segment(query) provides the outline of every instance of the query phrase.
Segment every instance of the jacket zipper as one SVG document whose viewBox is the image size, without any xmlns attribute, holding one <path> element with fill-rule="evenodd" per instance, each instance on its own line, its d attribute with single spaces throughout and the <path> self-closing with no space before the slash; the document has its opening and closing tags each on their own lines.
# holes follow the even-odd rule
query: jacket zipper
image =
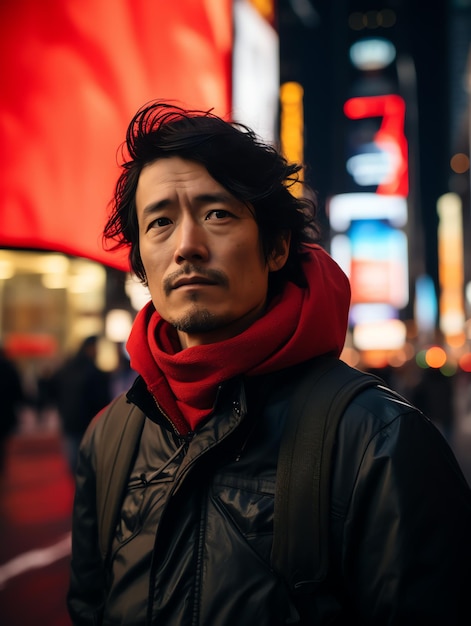
<svg viewBox="0 0 471 626">
<path fill-rule="evenodd" d="M 195 435 L 195 431 L 190 431 L 189 430 L 187 434 L 183 434 L 177 429 L 169 415 L 165 412 L 154 396 L 152 396 L 154 400 L 156 406 L 161 415 L 162 415 L 169 424 L 175 436 L 182 442 L 188 445 Z"/>
<path fill-rule="evenodd" d="M 152 626 L 153 598 L 153 590 L 155 583 L 155 573 L 152 566 L 149 578 L 148 599 L 146 622 L 146 626 Z M 172 429 L 175 434 L 182 442 L 186 442 L 186 447 L 188 447 L 189 443 L 196 433 L 192 431 L 186 436 L 178 432 L 169 416 L 161 408 L 154 396 L 154 401 L 158 409 L 162 415 L 171 425 Z M 162 520 L 168 508 L 173 495 L 178 487 L 178 485 L 174 483 L 161 515 Z M 197 461 L 200 455 L 198 457 L 194 458 L 186 468 L 183 474 L 178 478 L 179 485 Z M 242 413 L 240 400 L 232 403 L 232 411 L 240 418 Z M 198 612 L 196 608 L 196 599 L 193 598 L 194 603 L 192 613 L 192 620 L 195 620 Z M 219 445 L 230 433 L 226 433 L 218 442 Z M 157 533 L 154 538 L 154 555 L 157 538 Z M 202 529 L 200 527 L 200 543 Z M 222 389 L 220 385 L 218 392 Z"/>
</svg>

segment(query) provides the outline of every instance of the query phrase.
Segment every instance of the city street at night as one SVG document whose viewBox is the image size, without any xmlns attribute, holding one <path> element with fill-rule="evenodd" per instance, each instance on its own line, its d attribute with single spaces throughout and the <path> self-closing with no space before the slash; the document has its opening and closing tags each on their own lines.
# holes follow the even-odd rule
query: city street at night
<svg viewBox="0 0 471 626">
<path fill-rule="evenodd" d="M 123 0 L 18 0 L 0 3 L 2 51 L 0 117 L 0 626 L 210 626 L 345 623 L 380 626 L 459 626 L 471 622 L 471 371 L 471 0 L 330 0 L 184 0 L 151 2 Z"/>
</svg>

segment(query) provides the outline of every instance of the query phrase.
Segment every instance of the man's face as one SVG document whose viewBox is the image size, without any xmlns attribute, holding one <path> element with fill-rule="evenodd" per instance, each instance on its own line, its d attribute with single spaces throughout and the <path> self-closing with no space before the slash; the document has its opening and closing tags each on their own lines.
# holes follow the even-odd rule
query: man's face
<svg viewBox="0 0 471 626">
<path fill-rule="evenodd" d="M 139 178 L 136 194 L 136 206 L 139 229 L 140 252 L 153 304 L 161 316 L 176 327 L 183 348 L 223 340 L 234 336 L 246 329 L 262 314 L 267 296 L 268 274 L 282 267 L 288 254 L 288 242 L 266 262 L 262 255 L 258 226 L 250 209 L 214 180 L 202 164 L 176 157 L 158 160 L 144 167 Z"/>
</svg>

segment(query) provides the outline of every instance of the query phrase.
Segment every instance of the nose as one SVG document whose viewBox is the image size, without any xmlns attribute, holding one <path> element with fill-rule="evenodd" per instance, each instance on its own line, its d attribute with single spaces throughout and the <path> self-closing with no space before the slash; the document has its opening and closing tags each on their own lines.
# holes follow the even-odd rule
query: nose
<svg viewBox="0 0 471 626">
<path fill-rule="evenodd" d="M 186 216 L 181 222 L 176 233 L 175 262 L 180 264 L 186 261 L 206 261 L 209 257 L 209 251 L 204 227 L 192 216 Z"/>
</svg>

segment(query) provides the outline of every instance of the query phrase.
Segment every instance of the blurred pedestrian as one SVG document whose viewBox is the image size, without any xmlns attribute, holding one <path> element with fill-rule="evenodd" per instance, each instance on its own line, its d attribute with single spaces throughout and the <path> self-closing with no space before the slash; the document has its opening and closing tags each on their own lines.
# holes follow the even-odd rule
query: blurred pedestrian
<svg viewBox="0 0 471 626">
<path fill-rule="evenodd" d="M 128 391 L 138 374 L 131 368 L 129 356 L 126 351 L 124 346 L 118 346 L 118 363 L 115 369 L 110 373 L 110 388 L 112 397 L 115 397 L 124 392 Z"/>
<path fill-rule="evenodd" d="M 37 377 L 36 384 L 36 391 L 34 405 L 36 410 L 39 426 L 42 428 L 48 427 L 50 416 L 56 413 L 55 399 L 54 380 L 55 371 L 56 367 L 50 362 L 43 365 Z"/>
<path fill-rule="evenodd" d="M 75 471 L 79 446 L 83 435 L 92 417 L 109 402 L 111 398 L 108 374 L 100 369 L 96 363 L 98 340 L 98 336 L 88 336 L 82 343 L 76 354 L 69 359 L 54 375 L 52 381 L 52 391 L 59 417 L 63 435 L 66 456 L 71 472 Z"/>
<path fill-rule="evenodd" d="M 25 399 L 22 382 L 20 374 L 12 360 L 8 357 L 3 347 L 0 347 L 0 471 L 3 471 L 5 460 L 5 447 L 8 439 L 15 430 L 18 425 L 18 418 L 21 405 Z"/>
<path fill-rule="evenodd" d="M 452 378 L 443 374 L 438 368 L 427 368 L 422 371 L 422 376 L 420 381 L 410 393 L 409 397 L 414 404 L 431 419 L 434 423 L 441 431 L 447 440 L 451 442 L 454 426 L 455 418 L 453 385 Z"/>
</svg>

